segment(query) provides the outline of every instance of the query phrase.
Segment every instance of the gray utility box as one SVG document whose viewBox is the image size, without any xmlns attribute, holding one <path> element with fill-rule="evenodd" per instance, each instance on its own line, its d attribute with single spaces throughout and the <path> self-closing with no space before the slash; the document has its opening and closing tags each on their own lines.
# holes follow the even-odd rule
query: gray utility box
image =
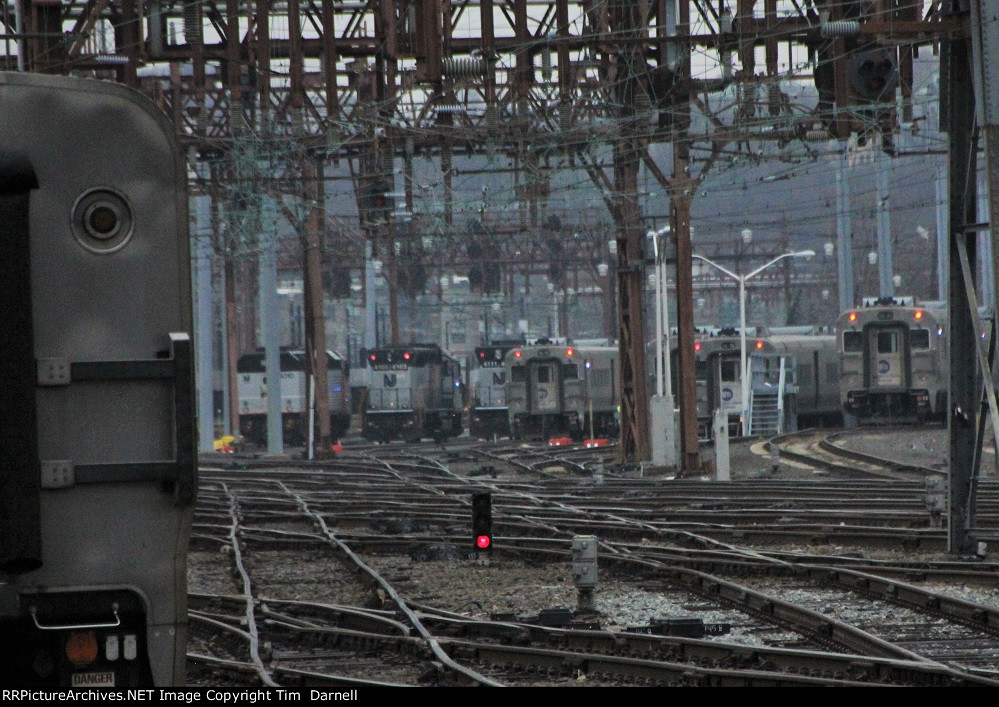
<svg viewBox="0 0 999 707">
<path fill-rule="evenodd" d="M 577 588 L 591 589 L 597 587 L 597 577 L 598 537 L 592 536 L 574 536 L 572 543 L 572 568 L 574 583 Z"/>
</svg>

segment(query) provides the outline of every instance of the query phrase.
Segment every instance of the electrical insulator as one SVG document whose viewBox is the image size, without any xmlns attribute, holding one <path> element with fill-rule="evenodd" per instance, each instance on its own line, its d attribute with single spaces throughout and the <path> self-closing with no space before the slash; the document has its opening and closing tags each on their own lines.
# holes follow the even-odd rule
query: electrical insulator
<svg viewBox="0 0 999 707">
<path fill-rule="evenodd" d="M 445 76 L 454 79 L 472 79 L 480 77 L 485 74 L 487 66 L 485 59 L 473 57 L 450 57 L 442 59 L 442 69 Z"/>
<path fill-rule="evenodd" d="M 849 80 L 854 96 L 861 101 L 874 102 L 894 102 L 899 76 L 898 65 L 894 48 L 880 49 L 861 52 L 851 58 L 849 68 Z"/>
</svg>

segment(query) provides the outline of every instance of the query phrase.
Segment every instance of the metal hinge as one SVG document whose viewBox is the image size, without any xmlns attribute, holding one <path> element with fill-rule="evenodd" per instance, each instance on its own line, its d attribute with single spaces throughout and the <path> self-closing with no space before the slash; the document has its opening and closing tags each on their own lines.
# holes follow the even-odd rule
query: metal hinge
<svg viewBox="0 0 999 707">
<path fill-rule="evenodd" d="M 52 461 L 41 461 L 41 488 L 46 489 L 54 489 L 67 488 L 73 486 L 75 482 L 74 466 L 71 460 L 50 460 Z"/>
</svg>

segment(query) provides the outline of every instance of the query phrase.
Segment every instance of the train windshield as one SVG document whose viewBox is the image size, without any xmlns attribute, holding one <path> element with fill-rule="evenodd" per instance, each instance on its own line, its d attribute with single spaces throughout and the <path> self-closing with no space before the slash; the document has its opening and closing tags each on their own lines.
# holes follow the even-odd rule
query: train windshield
<svg viewBox="0 0 999 707">
<path fill-rule="evenodd" d="M 928 350 L 930 347 L 930 333 L 928 329 L 914 329 L 910 331 L 910 337 L 911 347 L 914 349 Z"/>
<path fill-rule="evenodd" d="M 891 354 L 898 353 L 898 336 L 897 332 L 879 332 L 877 336 L 877 343 L 878 353 L 883 354 Z"/>
<path fill-rule="evenodd" d="M 863 337 L 861 332 L 853 331 L 847 331 L 843 333 L 843 350 L 847 353 L 858 353 L 863 351 Z"/>
</svg>

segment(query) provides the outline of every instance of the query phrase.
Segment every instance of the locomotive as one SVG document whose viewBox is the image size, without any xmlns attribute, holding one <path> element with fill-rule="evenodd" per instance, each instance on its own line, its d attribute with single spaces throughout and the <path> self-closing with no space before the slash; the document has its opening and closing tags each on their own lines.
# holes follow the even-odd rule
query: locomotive
<svg viewBox="0 0 999 707">
<path fill-rule="evenodd" d="M 427 437 L 438 441 L 462 434 L 463 391 L 460 363 L 435 344 L 396 345 L 364 351 L 366 364 L 370 370 L 362 434 L 366 439 L 383 442 L 398 438 L 408 442 L 415 442 Z"/>
<path fill-rule="evenodd" d="M 863 298 L 861 306 L 842 313 L 837 321 L 837 327 L 841 360 L 840 395 L 843 412 L 856 418 L 858 423 L 909 422 L 944 419 L 947 403 L 949 363 L 947 357 L 947 309 L 939 303 L 916 304 L 912 297 Z"/>
<path fill-rule="evenodd" d="M 184 684 L 187 637 L 186 556 L 197 489 L 187 167 L 172 125 L 153 103 L 132 89 L 106 82 L 35 74 L 0 73 L 0 229 L 6 249 L 0 264 L 0 342 L 5 393 L 0 397 L 0 460 L 0 654 L 4 685 L 26 688 L 146 687 Z"/>
<path fill-rule="evenodd" d="M 586 435 L 590 437 L 615 437 L 619 432 L 618 409 L 618 379 L 619 353 L 616 346 L 586 346 L 577 348 L 571 344 L 542 339 L 532 344 L 513 348 L 504 356 L 504 368 L 507 374 L 506 392 L 511 436 L 517 439 L 546 439 L 564 435 L 579 441 Z"/>
<path fill-rule="evenodd" d="M 522 346 L 524 341 L 497 341 L 487 346 L 477 347 L 469 364 L 469 384 L 471 395 L 471 405 L 469 431 L 472 436 L 483 439 L 490 439 L 494 437 L 508 437 L 510 433 L 509 412 L 506 399 L 507 372 L 504 367 L 504 358 L 507 352 L 517 346 Z"/>
<path fill-rule="evenodd" d="M 267 398 L 268 390 L 265 367 L 265 352 L 261 348 L 255 352 L 241 356 L 237 363 L 240 424 L 240 432 L 246 440 L 263 446 L 267 440 Z M 283 441 L 290 445 L 303 445 L 306 441 L 308 426 L 308 388 L 305 374 L 306 352 L 301 349 L 281 348 L 280 357 Z M 349 375 L 349 367 L 345 359 L 336 352 L 327 350 L 331 436 L 337 440 L 348 430 L 351 417 Z"/>
</svg>

